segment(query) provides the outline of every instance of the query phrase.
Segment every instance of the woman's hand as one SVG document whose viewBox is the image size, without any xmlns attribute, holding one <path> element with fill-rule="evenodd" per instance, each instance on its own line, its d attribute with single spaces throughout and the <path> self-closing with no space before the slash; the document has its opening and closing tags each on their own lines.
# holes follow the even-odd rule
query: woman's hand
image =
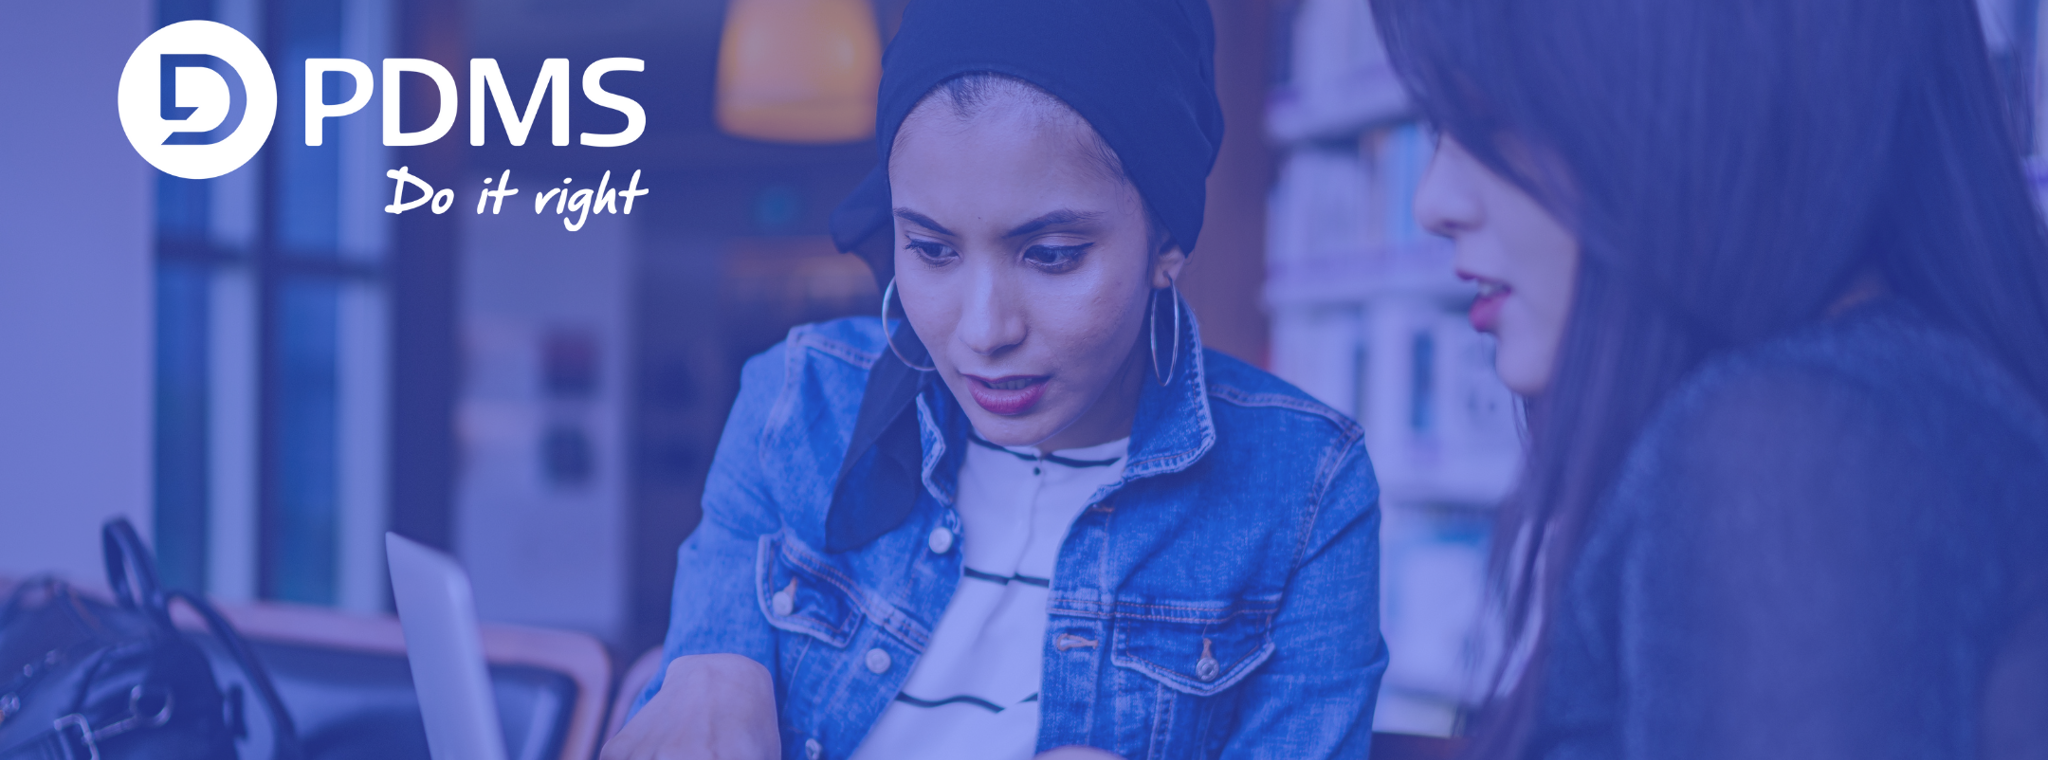
<svg viewBox="0 0 2048 760">
<path fill-rule="evenodd" d="M 603 748 L 600 760 L 775 760 L 781 753 L 772 674 L 762 665 L 745 656 L 726 654 L 678 656 L 667 668 L 662 689 Z"/>
</svg>

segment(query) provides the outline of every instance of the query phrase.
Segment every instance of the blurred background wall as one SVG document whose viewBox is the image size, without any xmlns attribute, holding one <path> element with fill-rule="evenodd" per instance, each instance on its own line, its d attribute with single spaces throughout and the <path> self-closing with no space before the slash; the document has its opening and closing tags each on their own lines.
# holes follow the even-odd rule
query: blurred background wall
<svg viewBox="0 0 2048 760">
<path fill-rule="evenodd" d="M 151 512 L 152 183 L 153 169 L 136 158 L 114 116 L 114 85 L 133 46 L 152 29 L 153 3 L 148 0 L 109 0 L 91 3 L 11 3 L 0 11 L 0 71 L 9 72 L 0 93 L 7 117 L 0 119 L 0 575 L 47 568 L 91 578 L 99 572 L 97 524 L 108 515 L 125 514 L 146 529 Z"/>
</svg>

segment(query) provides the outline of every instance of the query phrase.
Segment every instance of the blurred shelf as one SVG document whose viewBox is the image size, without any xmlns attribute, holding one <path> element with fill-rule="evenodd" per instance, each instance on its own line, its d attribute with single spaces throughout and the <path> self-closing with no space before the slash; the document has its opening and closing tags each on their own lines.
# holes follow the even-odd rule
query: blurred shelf
<svg viewBox="0 0 2048 760">
<path fill-rule="evenodd" d="M 1356 251 L 1332 252 L 1298 259 L 1273 261 L 1269 267 L 1264 297 L 1269 308 L 1355 303 L 1390 295 L 1407 295 L 1446 300 L 1466 299 L 1472 295 L 1474 287 L 1456 278 L 1450 245 L 1441 241 L 1430 240 L 1417 243 Z"/>
<path fill-rule="evenodd" d="M 1389 503 L 1462 505 L 1475 508 L 1490 509 L 1507 495 L 1513 484 L 1518 462 L 1514 451 L 1483 457 L 1470 456 L 1436 465 L 1424 465 L 1410 458 L 1397 456 L 1381 457 L 1382 451 L 1394 455 L 1395 451 L 1374 450 L 1382 502 Z"/>
<path fill-rule="evenodd" d="M 1267 133 L 1274 141 L 1283 144 L 1344 138 L 1380 124 L 1405 118 L 1411 113 L 1407 96 L 1391 66 L 1381 62 L 1345 73 L 1341 79 L 1321 87 L 1306 88 L 1284 85 L 1275 88 L 1269 98 L 1267 112 Z"/>
</svg>

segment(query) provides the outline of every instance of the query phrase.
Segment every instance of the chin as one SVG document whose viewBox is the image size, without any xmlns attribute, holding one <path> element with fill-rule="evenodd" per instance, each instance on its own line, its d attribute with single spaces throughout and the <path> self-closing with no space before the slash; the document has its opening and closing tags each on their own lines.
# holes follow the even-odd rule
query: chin
<svg viewBox="0 0 2048 760">
<path fill-rule="evenodd" d="M 1018 447 L 1034 445 L 1051 435 L 1035 420 L 1029 419 L 1038 415 L 1026 415 L 1022 418 L 997 416 L 975 408 L 968 416 L 977 433 L 987 440 L 998 445 Z"/>
<path fill-rule="evenodd" d="M 1502 382 L 1509 390 L 1519 395 L 1527 397 L 1540 395 L 1547 387 L 1547 373 L 1536 371 L 1525 364 L 1504 360 L 1496 360 L 1496 371 Z"/>
</svg>

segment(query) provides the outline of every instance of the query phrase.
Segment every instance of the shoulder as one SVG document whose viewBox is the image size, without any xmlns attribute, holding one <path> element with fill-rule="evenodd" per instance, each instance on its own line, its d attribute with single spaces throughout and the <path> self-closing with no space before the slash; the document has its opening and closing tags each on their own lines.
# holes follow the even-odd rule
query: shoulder
<svg viewBox="0 0 2048 760">
<path fill-rule="evenodd" d="M 869 371 L 885 348 L 879 320 L 875 318 L 851 318 L 796 326 L 783 341 L 748 360 L 742 372 L 741 386 L 726 427 L 720 455 L 729 459 L 727 474 L 742 481 L 731 484 L 733 488 L 759 492 L 764 502 L 780 506 L 783 521 L 803 522 L 810 511 L 823 510 L 858 415 Z"/>
<path fill-rule="evenodd" d="M 1655 530 L 1738 538 L 1764 525 L 1825 531 L 1850 522 L 1902 535 L 1934 508 L 1985 529 L 2009 500 L 2014 477 L 2048 486 L 2048 421 L 2037 402 L 1988 354 L 1961 336 L 1944 330 L 1901 303 L 1874 306 L 1709 360 L 1676 388 L 1647 422 L 1624 461 L 1612 498 L 1617 508 Z"/>
<path fill-rule="evenodd" d="M 783 342 L 756 358 L 760 360 L 771 355 L 790 366 L 795 367 L 822 362 L 831 362 L 864 372 L 870 368 L 883 352 L 887 350 L 880 320 L 874 317 L 848 317 L 827 321 L 798 325 L 788 332 Z"/>
<path fill-rule="evenodd" d="M 1902 305 L 1882 304 L 1709 359 L 1666 397 L 1629 450 L 1614 484 L 1592 521 L 1572 573 L 1569 627 L 1604 637 L 1657 629 L 1694 645 L 1757 646 L 1764 631 L 1837 631 L 1855 620 L 1879 625 L 1885 635 L 1948 636 L 1962 612 L 1898 617 L 1899 605 L 1928 610 L 1995 592 L 2034 556 L 2048 529 L 2037 495 L 2048 488 L 2048 426 L 2039 407 L 1987 352 Z M 1842 647 L 1828 654 L 1876 650 Z M 1614 614 L 1629 620 L 1615 633 Z"/>
<path fill-rule="evenodd" d="M 1294 386 L 1263 370 L 1222 352 L 1205 348 L 1203 352 L 1205 380 L 1213 414 L 1240 418 L 1258 424 L 1298 426 L 1305 432 L 1319 433 L 1335 440 L 1353 441 L 1362 435 L 1361 429 L 1350 417 L 1315 399 Z"/>
<path fill-rule="evenodd" d="M 739 404 L 775 408 L 767 417 L 771 424 L 791 412 L 791 407 L 808 404 L 847 402 L 843 389 L 851 386 L 856 406 L 868 372 L 885 348 L 879 318 L 853 317 L 794 326 L 783 341 L 749 359 L 742 371 Z"/>
<path fill-rule="evenodd" d="M 1203 364 L 1208 405 L 1216 436 L 1214 447 L 1205 455 L 1207 472 L 1277 499 L 1296 485 L 1310 516 L 1321 515 L 1319 527 L 1336 527 L 1370 512 L 1377 499 L 1377 482 L 1363 443 L 1363 429 L 1351 418 L 1271 374 L 1221 352 L 1204 349 Z"/>
<path fill-rule="evenodd" d="M 2048 444 L 2048 417 L 2012 375 L 1972 341 L 1935 325 L 1907 304 L 1889 303 L 1870 306 L 1828 322 L 1806 326 L 1786 335 L 1710 359 L 1671 394 L 1645 430 L 1645 436 L 1689 434 L 1746 434 L 1758 445 L 1781 448 L 1813 437 L 1860 432 L 1899 444 L 1962 432 L 2009 436 Z"/>
</svg>

